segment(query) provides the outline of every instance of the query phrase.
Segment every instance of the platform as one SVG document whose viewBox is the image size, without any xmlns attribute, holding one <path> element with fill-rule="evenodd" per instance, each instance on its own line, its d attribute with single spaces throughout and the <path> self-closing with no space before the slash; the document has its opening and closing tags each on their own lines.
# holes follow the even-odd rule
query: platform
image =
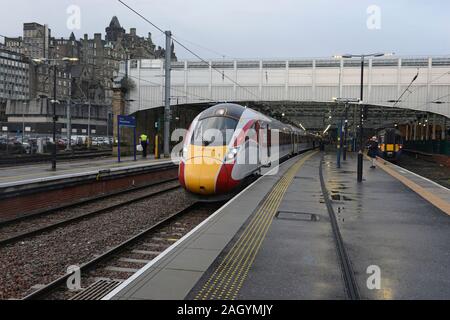
<svg viewBox="0 0 450 320">
<path fill-rule="evenodd" d="M 336 218 L 351 267 L 359 299 L 448 299 L 450 295 L 450 216 L 445 212 L 450 190 L 392 165 L 385 166 L 381 161 L 379 169 L 370 169 L 367 159 L 364 168 L 365 181 L 361 185 L 356 182 L 356 161 L 351 154 L 340 170 L 335 168 L 335 155 L 311 152 L 289 160 L 281 165 L 278 173 L 265 176 L 250 186 L 201 225 L 179 241 L 110 294 L 105 299 L 121 300 L 240 299 L 244 300 L 263 299 L 350 299 L 331 223 L 331 216 Z M 372 290 L 367 287 L 368 268 L 374 266 L 381 270 L 381 288 Z M 332 201 L 328 208 L 324 196 L 329 194 Z M 325 189 L 320 182 L 320 169 L 322 160 L 322 173 Z M 429 199 L 422 191 L 432 193 L 436 198 Z"/>
<path fill-rule="evenodd" d="M 139 158 L 135 161 L 130 157 L 124 158 L 122 162 L 118 163 L 117 158 L 110 157 L 99 159 L 66 161 L 57 163 L 57 170 L 52 172 L 50 163 L 29 164 L 21 166 L 5 167 L 0 168 L 0 189 L 7 187 L 21 185 L 27 185 L 38 182 L 52 181 L 87 175 L 98 174 L 99 171 L 107 170 L 116 171 L 131 168 L 137 168 L 161 164 L 167 164 L 172 161 L 169 159 L 164 159 L 156 160 L 152 158 L 145 159 Z"/>
<path fill-rule="evenodd" d="M 94 200 L 100 197 L 170 179 L 177 179 L 179 166 L 170 159 L 164 160 L 152 160 L 126 161 L 119 163 L 111 159 L 80 161 L 73 161 L 58 164 L 58 171 L 49 171 L 49 165 L 29 165 L 21 167 L 0 168 L 0 223 L 52 210 L 56 210 Z"/>
</svg>

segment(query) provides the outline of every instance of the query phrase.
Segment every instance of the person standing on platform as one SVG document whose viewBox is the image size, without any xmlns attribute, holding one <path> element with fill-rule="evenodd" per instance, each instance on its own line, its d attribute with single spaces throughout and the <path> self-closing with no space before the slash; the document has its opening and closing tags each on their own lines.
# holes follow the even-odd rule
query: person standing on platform
<svg viewBox="0 0 450 320">
<path fill-rule="evenodd" d="M 143 152 L 143 158 L 147 158 L 147 152 L 149 143 L 148 136 L 146 134 L 142 134 L 140 137 L 140 140 Z"/>
<path fill-rule="evenodd" d="M 368 155 L 372 160 L 372 164 L 371 168 L 374 169 L 376 168 L 376 159 L 378 152 L 378 144 L 377 137 L 374 136 L 369 142 L 369 146 Z"/>
</svg>

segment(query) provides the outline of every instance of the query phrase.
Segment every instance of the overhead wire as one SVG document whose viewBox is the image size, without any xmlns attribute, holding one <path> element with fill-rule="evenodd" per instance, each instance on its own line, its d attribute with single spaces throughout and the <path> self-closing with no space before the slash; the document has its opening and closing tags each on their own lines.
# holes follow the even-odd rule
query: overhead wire
<svg viewBox="0 0 450 320">
<path fill-rule="evenodd" d="M 191 54 L 199 60 L 204 63 L 210 66 L 212 70 L 217 72 L 223 77 L 228 79 L 234 84 L 240 88 L 254 96 L 260 101 L 260 97 L 251 91 L 247 88 L 241 85 L 236 81 L 227 75 L 222 71 L 203 58 L 180 41 L 179 41 L 174 34 L 172 37 L 173 42 L 177 44 L 182 48 Z M 142 14 L 133 8 L 122 0 L 117 1 L 148 23 L 161 32 L 165 34 L 165 31 L 147 18 Z M 170 48 L 166 48 L 167 51 Z"/>
</svg>

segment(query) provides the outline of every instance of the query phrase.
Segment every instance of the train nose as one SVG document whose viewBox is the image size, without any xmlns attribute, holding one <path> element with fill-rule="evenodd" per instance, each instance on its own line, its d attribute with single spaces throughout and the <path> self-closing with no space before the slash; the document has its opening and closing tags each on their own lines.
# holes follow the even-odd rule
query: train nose
<svg viewBox="0 0 450 320">
<path fill-rule="evenodd" d="M 223 162 L 213 158 L 205 157 L 198 157 L 187 160 L 184 164 L 184 184 L 186 189 L 193 193 L 204 195 L 211 195 L 216 192 L 217 182 L 218 177 L 220 172 L 223 165 Z"/>
</svg>

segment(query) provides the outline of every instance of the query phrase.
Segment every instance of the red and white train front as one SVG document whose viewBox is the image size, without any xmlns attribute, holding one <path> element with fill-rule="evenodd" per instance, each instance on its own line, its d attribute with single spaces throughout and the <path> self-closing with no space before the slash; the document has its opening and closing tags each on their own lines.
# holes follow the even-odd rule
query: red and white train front
<svg viewBox="0 0 450 320">
<path fill-rule="evenodd" d="M 180 165 L 179 179 L 182 186 L 191 193 L 206 196 L 226 194 L 231 192 L 238 187 L 250 169 L 246 170 L 240 166 L 236 166 L 237 159 L 245 143 L 249 144 L 248 130 L 258 121 L 256 112 L 238 105 L 230 104 L 222 104 L 211 108 L 200 114 L 193 122 L 187 134 L 184 146 L 182 159 Z M 255 136 L 252 143 L 257 143 Z"/>
<path fill-rule="evenodd" d="M 263 168 L 286 157 L 296 154 L 311 147 L 307 142 L 307 136 L 302 130 L 282 123 L 251 109 L 235 104 L 219 104 L 204 111 L 194 120 L 185 138 L 182 158 L 180 163 L 179 178 L 181 185 L 189 192 L 203 197 L 218 196 L 232 193 L 249 177 Z"/>
</svg>

